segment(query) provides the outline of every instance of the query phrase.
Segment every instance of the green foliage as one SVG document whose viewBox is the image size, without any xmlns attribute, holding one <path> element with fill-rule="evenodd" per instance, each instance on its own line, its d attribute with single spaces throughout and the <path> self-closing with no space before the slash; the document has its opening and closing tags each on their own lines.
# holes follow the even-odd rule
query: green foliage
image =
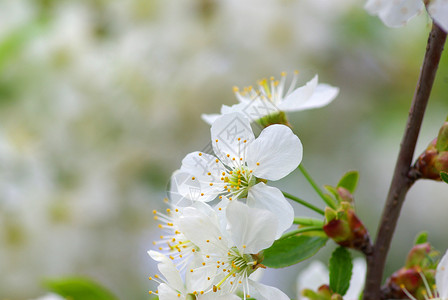
<svg viewBox="0 0 448 300">
<path fill-rule="evenodd" d="M 323 247 L 328 239 L 329 238 L 321 236 L 299 235 L 289 236 L 289 237 L 277 240 L 271 247 L 263 251 L 263 258 L 264 256 L 263 264 L 271 268 L 281 268 L 293 265 L 298 263 L 313 256 L 319 249 Z"/>
<path fill-rule="evenodd" d="M 356 171 L 350 171 L 343 175 L 343 176 L 340 180 L 337 186 L 338 187 L 342 187 L 346 189 L 351 193 L 353 194 L 355 191 L 358 183 L 359 177 L 359 173 Z"/>
<path fill-rule="evenodd" d="M 330 259 L 329 269 L 330 273 L 330 287 L 332 291 L 339 294 L 343 296 L 347 291 L 349 287 L 352 274 L 352 267 L 353 269 L 352 258 L 350 252 L 344 247 L 338 247 L 333 253 Z"/>
<path fill-rule="evenodd" d="M 441 171 L 440 174 L 441 179 L 446 183 L 448 183 L 448 173 L 446 172 Z"/>
<path fill-rule="evenodd" d="M 424 232 L 420 232 L 416 237 L 415 240 L 414 245 L 424 244 L 425 243 L 428 241 L 428 233 L 426 231 L 422 231 Z"/>
<path fill-rule="evenodd" d="M 66 298 L 72 300 L 118 300 L 118 298 L 105 288 L 89 279 L 85 278 L 74 277 L 70 278 L 65 278 L 61 279 L 49 280 L 45 281 L 44 284 L 49 290 Z"/>
</svg>

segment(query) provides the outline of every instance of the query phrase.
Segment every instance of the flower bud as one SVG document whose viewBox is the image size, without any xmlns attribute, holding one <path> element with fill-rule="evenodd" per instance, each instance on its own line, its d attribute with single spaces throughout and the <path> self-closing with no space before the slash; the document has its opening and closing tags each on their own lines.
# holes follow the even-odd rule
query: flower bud
<svg viewBox="0 0 448 300">
<path fill-rule="evenodd" d="M 355 249 L 367 254 L 372 253 L 371 244 L 369 235 L 365 227 L 356 215 L 351 204 L 347 202 L 341 202 L 339 209 L 336 211 L 327 207 L 325 211 L 325 215 L 326 219 L 323 228 L 324 232 L 337 243 L 342 246 Z"/>
<path fill-rule="evenodd" d="M 439 132 L 438 137 L 431 142 L 425 151 L 425 152 L 420 155 L 415 165 L 415 169 L 419 172 L 422 178 L 436 180 L 441 181 L 440 174 L 441 171 L 448 172 L 448 122 L 445 122 L 441 128 Z"/>
<path fill-rule="evenodd" d="M 411 249 L 407 257 L 405 266 L 394 273 L 387 279 L 385 284 L 382 289 L 383 298 L 390 299 L 399 299 L 408 298 L 404 290 L 413 295 L 417 299 L 426 299 L 425 296 L 426 289 L 424 281 L 425 279 L 431 287 L 435 282 L 435 266 L 433 258 L 439 253 L 433 249 L 429 243 L 425 243 L 416 245 Z"/>
<path fill-rule="evenodd" d="M 314 291 L 309 289 L 304 289 L 301 294 L 311 300 L 333 300 L 332 296 L 333 294 L 333 293 L 328 285 L 323 285 L 318 288 L 317 292 Z M 340 299 L 336 298 L 334 298 L 338 300 Z M 334 294 L 336 295 L 338 295 L 339 294 Z"/>
<path fill-rule="evenodd" d="M 350 191 L 343 187 L 338 187 L 337 190 L 339 196 L 341 201 L 345 201 L 351 203 L 353 203 L 354 199 L 352 193 L 351 195 Z"/>
</svg>

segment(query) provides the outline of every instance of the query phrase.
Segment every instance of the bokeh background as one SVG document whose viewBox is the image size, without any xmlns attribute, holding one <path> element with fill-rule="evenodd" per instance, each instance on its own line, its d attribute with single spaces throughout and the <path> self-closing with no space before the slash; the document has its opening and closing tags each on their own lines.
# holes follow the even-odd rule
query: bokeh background
<svg viewBox="0 0 448 300">
<path fill-rule="evenodd" d="M 326 108 L 289 114 L 289 118 L 304 145 L 304 165 L 320 184 L 335 184 L 345 171 L 355 169 L 362 173 L 356 197 L 358 213 L 374 235 L 385 198 L 430 28 L 428 17 L 424 14 L 412 20 L 404 29 L 390 29 L 363 10 L 364 1 L 348 0 L 181 0 L 85 0 L 0 0 L 0 299 L 28 299 L 43 295 L 42 279 L 73 275 L 88 276 L 108 287 L 121 299 L 148 299 L 147 290 L 156 288 L 146 278 L 156 272 L 156 266 L 146 254 L 158 232 L 152 217 L 152 209 L 164 209 L 163 199 L 169 177 L 187 153 L 204 148 L 209 141 L 209 126 L 200 120 L 200 114 L 217 112 L 221 105 L 236 103 L 231 87 L 251 85 L 263 77 L 279 76 L 281 71 L 299 70 L 301 85 L 318 73 L 320 81 L 341 87 L 339 97 Z M 387 274 L 401 266 L 415 235 L 423 229 L 429 230 L 432 243 L 443 252 L 448 246 L 447 232 L 448 186 L 423 180 L 413 187 L 405 204 L 388 260 Z M 444 53 L 417 148 L 419 154 L 434 137 L 448 113 L 448 56 Z M 305 262 L 293 267 L 267 272 L 263 282 L 274 284 L 296 299 L 296 275 L 310 262 Z M 276 186 L 322 205 L 297 170 Z M 314 258 L 326 261 L 333 245 L 329 246 Z M 314 215 L 303 208 L 295 206 L 297 215 Z"/>
</svg>

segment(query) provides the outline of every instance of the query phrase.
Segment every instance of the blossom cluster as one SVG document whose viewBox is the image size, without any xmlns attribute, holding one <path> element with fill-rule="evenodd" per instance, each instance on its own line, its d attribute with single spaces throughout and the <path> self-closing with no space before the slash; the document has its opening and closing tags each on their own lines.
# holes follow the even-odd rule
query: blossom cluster
<svg viewBox="0 0 448 300">
<path fill-rule="evenodd" d="M 290 299 L 283 292 L 276 288 L 257 282 L 264 269 L 262 251 L 268 248 L 292 226 L 294 218 L 294 210 L 281 191 L 277 188 L 269 185 L 268 181 L 280 180 L 298 167 L 302 160 L 303 148 L 300 140 L 287 125 L 286 119 L 277 117 L 287 111 L 302 110 L 324 106 L 332 101 L 338 93 L 338 88 L 318 83 L 317 75 L 303 87 L 295 88 L 297 77 L 296 73 L 289 89 L 285 92 L 286 74 L 282 73 L 281 80 L 261 80 L 256 88 L 246 87 L 241 91 L 234 87 L 235 94 L 240 103 L 232 106 L 223 106 L 221 114 L 203 115 L 203 119 L 211 125 L 211 142 L 206 150 L 189 153 L 182 161 L 181 168 L 173 173 L 169 190 L 169 209 L 164 213 L 154 211 L 155 219 L 160 220 L 159 228 L 165 232 L 153 243 L 158 249 L 147 252 L 157 263 L 161 275 L 154 275 L 149 278 L 158 283 L 157 290 L 149 294 L 157 294 L 160 299 L 236 299 L 253 297 L 257 299 Z M 270 121 L 256 138 L 251 126 L 266 118 Z"/>
</svg>

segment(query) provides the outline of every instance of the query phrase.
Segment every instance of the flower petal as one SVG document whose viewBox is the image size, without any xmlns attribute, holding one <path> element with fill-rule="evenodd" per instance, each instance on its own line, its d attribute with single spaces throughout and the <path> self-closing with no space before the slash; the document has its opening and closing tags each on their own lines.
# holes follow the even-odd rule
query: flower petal
<svg viewBox="0 0 448 300">
<path fill-rule="evenodd" d="M 294 134 L 290 128 L 284 125 L 275 124 L 264 129 L 256 140 L 249 145 L 247 152 L 247 159 L 246 159 L 248 167 L 253 170 L 253 173 L 256 177 L 274 181 L 284 177 L 298 167 L 302 159 L 303 149 L 300 139 Z"/>
<path fill-rule="evenodd" d="M 288 95 L 286 97 L 283 101 L 279 103 L 279 109 L 283 111 L 295 111 L 298 106 L 302 103 L 308 101 L 312 96 L 317 86 L 318 80 L 318 76 L 316 75 L 303 86 L 296 89 Z"/>
<path fill-rule="evenodd" d="M 194 255 L 194 257 L 190 264 L 187 267 L 185 274 L 185 278 L 186 290 L 191 293 L 195 291 L 201 292 L 206 290 L 212 285 L 213 281 L 204 279 L 208 278 L 212 278 L 216 275 L 217 269 L 214 267 L 209 267 L 203 268 L 204 259 L 204 255 Z M 188 270 L 194 270 L 192 272 Z"/>
<path fill-rule="evenodd" d="M 269 211 L 250 207 L 238 201 L 233 201 L 228 204 L 226 213 L 228 224 L 228 229 L 232 238 L 233 244 L 235 246 L 239 249 L 241 253 L 248 253 L 255 254 L 262 250 L 271 246 L 275 239 L 277 230 L 277 219 L 275 215 Z"/>
<path fill-rule="evenodd" d="M 393 0 L 395 1 L 387 0 L 370 0 L 366 3 L 365 8 L 370 14 L 374 15 L 378 15 L 385 25 L 391 27 L 400 27 L 406 24 L 411 18 L 420 13 L 423 9 L 423 0 Z"/>
<path fill-rule="evenodd" d="M 169 258 L 162 254 L 156 251 L 151 250 L 147 252 L 151 258 L 159 262 L 158 268 L 161 273 L 165 278 L 169 286 L 179 291 L 184 291 L 185 287 L 179 272 L 173 262 Z"/>
<path fill-rule="evenodd" d="M 442 258 L 437 267 L 436 276 L 435 275 L 436 285 L 439 293 L 439 297 L 443 299 L 444 299 L 448 298 L 448 250 Z"/>
<path fill-rule="evenodd" d="M 319 84 L 315 89 L 311 97 L 303 101 L 295 101 L 295 106 L 291 105 L 289 111 L 298 111 L 310 109 L 319 108 L 327 105 L 335 99 L 339 92 L 339 88 L 326 84 Z"/>
<path fill-rule="evenodd" d="M 158 295 L 159 300 L 176 300 L 180 299 L 178 295 L 180 293 L 168 285 L 164 283 L 160 284 L 157 289 Z"/>
<path fill-rule="evenodd" d="M 271 300 L 273 299 L 278 300 L 290 300 L 290 297 L 289 297 L 284 293 L 280 290 L 274 287 L 262 284 L 255 281 L 249 279 L 248 281 L 249 285 L 249 291 L 250 296 L 258 300 Z"/>
<path fill-rule="evenodd" d="M 178 170 L 173 173 L 170 182 L 170 186 L 168 194 L 170 201 L 173 205 L 182 207 L 191 205 L 192 202 L 199 201 L 207 202 L 212 200 L 216 197 L 217 191 L 215 186 L 212 188 L 208 185 L 195 178 L 193 181 L 194 176 L 190 173 Z"/>
<path fill-rule="evenodd" d="M 437 24 L 446 32 L 448 32 L 448 1 L 442 0 L 432 0 L 428 6 L 428 12 Z"/>
<path fill-rule="evenodd" d="M 213 149 L 215 153 L 222 162 L 228 166 L 236 166 L 241 164 L 244 160 L 246 153 L 247 146 L 255 139 L 253 132 L 250 126 L 250 122 L 242 113 L 229 113 L 223 115 L 214 122 L 211 128 L 211 133 Z M 241 157 L 243 160 L 239 161 Z"/>
<path fill-rule="evenodd" d="M 216 215 L 209 215 L 200 210 L 193 207 L 188 207 L 183 210 L 183 214 L 179 219 L 179 230 L 194 244 L 200 248 L 202 252 L 207 253 L 207 252 L 214 253 L 218 251 L 222 251 L 226 253 L 227 246 L 227 241 L 221 232 L 218 219 Z"/>
<path fill-rule="evenodd" d="M 293 223 L 294 217 L 294 212 L 293 208 L 290 203 L 286 200 L 282 193 L 278 188 L 271 187 L 261 182 L 250 188 L 247 199 L 247 204 L 252 207 L 268 210 L 277 216 L 278 224 L 276 238 L 279 238 L 283 233 L 285 231 L 290 228 Z"/>
<path fill-rule="evenodd" d="M 214 123 L 213 122 L 217 121 L 215 120 L 217 119 L 222 115 L 220 114 L 201 114 L 201 119 L 210 125 Z"/>
<path fill-rule="evenodd" d="M 323 284 L 328 284 L 329 280 L 329 272 L 327 268 L 321 261 L 315 260 L 310 263 L 306 269 L 302 270 L 297 279 L 297 289 L 298 299 L 306 299 L 302 297 L 302 291 L 305 289 L 309 289 L 315 291 Z"/>
<path fill-rule="evenodd" d="M 226 295 L 216 295 L 215 293 L 211 292 L 210 293 L 201 295 L 197 295 L 197 300 L 241 300 L 241 298 L 236 295 L 232 294 Z"/>
</svg>

